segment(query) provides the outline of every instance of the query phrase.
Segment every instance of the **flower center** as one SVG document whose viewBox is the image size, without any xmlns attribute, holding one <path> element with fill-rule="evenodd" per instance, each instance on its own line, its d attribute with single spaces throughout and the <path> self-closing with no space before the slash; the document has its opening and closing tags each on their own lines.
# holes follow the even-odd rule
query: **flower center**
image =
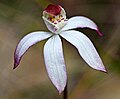
<svg viewBox="0 0 120 99">
<path fill-rule="evenodd" d="M 67 21 L 66 17 L 66 13 L 64 9 L 60 6 L 58 5 L 53 5 L 52 4 L 48 5 L 48 6 L 43 12 L 43 19 L 48 29 L 52 32 L 56 34 L 57 33 L 66 25 Z"/>
<path fill-rule="evenodd" d="M 57 24 L 63 20 L 64 20 L 64 18 L 61 14 L 56 16 L 51 16 L 51 15 L 47 18 L 48 20 L 55 24 Z"/>
</svg>

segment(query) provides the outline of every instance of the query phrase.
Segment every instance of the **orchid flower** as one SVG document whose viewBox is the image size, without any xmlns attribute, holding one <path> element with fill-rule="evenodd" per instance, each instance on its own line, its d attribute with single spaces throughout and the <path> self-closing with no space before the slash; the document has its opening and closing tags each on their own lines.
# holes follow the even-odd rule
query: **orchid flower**
<svg viewBox="0 0 120 99">
<path fill-rule="evenodd" d="M 80 28 L 89 28 L 95 30 L 101 37 L 102 33 L 99 30 L 96 24 L 91 20 L 90 19 L 83 16 L 76 16 L 69 19 L 66 18 L 66 13 L 64 9 L 59 5 L 54 5 L 50 4 L 43 12 L 43 16 L 42 17 L 46 25 L 50 32 L 40 31 L 33 32 L 27 35 L 21 39 L 16 48 L 14 56 L 14 69 L 18 66 L 22 57 L 29 48 L 33 45 L 45 39 L 49 38 L 47 42 L 45 43 L 44 48 L 44 58 L 47 72 L 50 79 L 59 92 L 60 93 L 62 93 L 63 92 L 66 85 L 67 79 L 67 74 L 66 69 L 63 52 L 62 46 L 62 42 L 60 36 L 70 43 L 76 47 L 79 53 L 84 60 L 88 65 L 94 69 L 106 72 L 105 68 L 101 59 L 94 46 L 88 37 L 83 34 L 84 33 L 71 29 Z"/>
</svg>

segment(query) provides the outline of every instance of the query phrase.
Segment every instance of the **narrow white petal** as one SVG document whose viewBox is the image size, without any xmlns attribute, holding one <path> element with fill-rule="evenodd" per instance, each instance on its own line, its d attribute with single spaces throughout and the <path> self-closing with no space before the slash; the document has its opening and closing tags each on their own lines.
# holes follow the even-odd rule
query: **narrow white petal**
<svg viewBox="0 0 120 99">
<path fill-rule="evenodd" d="M 88 37 L 86 36 L 82 33 L 77 31 L 71 30 L 69 31 L 65 31 L 60 34 L 62 37 L 75 46 L 78 50 L 81 56 L 86 62 L 88 65 L 95 69 L 100 70 L 106 72 L 105 68 L 101 59 L 96 50 L 94 46 Z"/>
<path fill-rule="evenodd" d="M 28 49 L 29 48 L 33 45 L 40 41 L 45 39 L 51 36 L 52 36 L 52 34 L 48 32 L 43 32 L 39 31 L 41 32 L 33 32 L 27 35 L 23 38 L 21 40 L 18 44 L 15 51 L 14 56 L 14 69 L 18 66 L 21 59 L 24 54 Z"/>
<path fill-rule="evenodd" d="M 55 35 L 49 39 L 46 43 L 44 47 L 44 57 L 47 71 L 50 79 L 55 86 L 59 92 L 60 93 L 63 91 L 66 85 L 67 77 L 66 73 L 66 69 L 64 59 L 62 47 L 62 43 L 60 37 L 57 35 Z"/>
<path fill-rule="evenodd" d="M 76 28 L 89 28 L 97 31 L 100 36 L 102 36 L 102 32 L 101 34 L 96 24 L 91 20 L 90 19 L 83 16 L 75 16 L 77 17 L 73 17 L 68 20 L 67 24 L 63 27 L 61 31 L 63 31 Z"/>
</svg>

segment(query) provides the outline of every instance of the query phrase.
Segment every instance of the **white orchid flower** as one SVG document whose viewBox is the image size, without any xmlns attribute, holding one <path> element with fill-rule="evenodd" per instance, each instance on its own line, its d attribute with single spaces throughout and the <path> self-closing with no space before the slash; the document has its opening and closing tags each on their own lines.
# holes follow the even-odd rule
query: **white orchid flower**
<svg viewBox="0 0 120 99">
<path fill-rule="evenodd" d="M 88 65 L 94 69 L 106 72 L 105 68 L 101 59 L 90 39 L 81 32 L 75 30 L 71 30 L 71 29 L 80 28 L 89 28 L 95 30 L 96 30 L 99 35 L 103 35 L 99 32 L 99 30 L 96 24 L 91 20 L 83 16 L 79 16 L 73 17 L 69 19 L 66 19 L 66 13 L 64 9 L 60 6 L 58 5 L 54 5 L 50 4 L 43 12 L 43 17 L 42 17 L 47 27 L 50 31 L 51 32 L 47 32 L 41 31 L 33 32 L 29 34 L 22 38 L 18 45 L 17 45 L 14 56 L 14 69 L 18 66 L 22 57 L 29 48 L 33 45 L 42 40 L 49 38 L 44 47 L 44 58 L 47 71 L 50 79 L 59 92 L 59 93 L 63 92 L 64 89 L 66 85 L 67 79 L 66 67 L 65 65 L 62 47 L 62 44 L 60 36 L 76 47 L 78 51 L 81 56 L 85 61 Z"/>
</svg>

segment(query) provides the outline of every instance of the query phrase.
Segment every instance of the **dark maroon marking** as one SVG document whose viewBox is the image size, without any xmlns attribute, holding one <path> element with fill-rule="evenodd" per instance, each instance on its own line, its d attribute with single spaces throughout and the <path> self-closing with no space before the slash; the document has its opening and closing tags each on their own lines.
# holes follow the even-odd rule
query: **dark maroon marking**
<svg viewBox="0 0 120 99">
<path fill-rule="evenodd" d="M 61 11 L 61 7 L 59 5 L 55 5 L 51 4 L 50 5 L 49 4 L 45 10 L 47 12 L 53 15 L 59 15 Z"/>
</svg>

